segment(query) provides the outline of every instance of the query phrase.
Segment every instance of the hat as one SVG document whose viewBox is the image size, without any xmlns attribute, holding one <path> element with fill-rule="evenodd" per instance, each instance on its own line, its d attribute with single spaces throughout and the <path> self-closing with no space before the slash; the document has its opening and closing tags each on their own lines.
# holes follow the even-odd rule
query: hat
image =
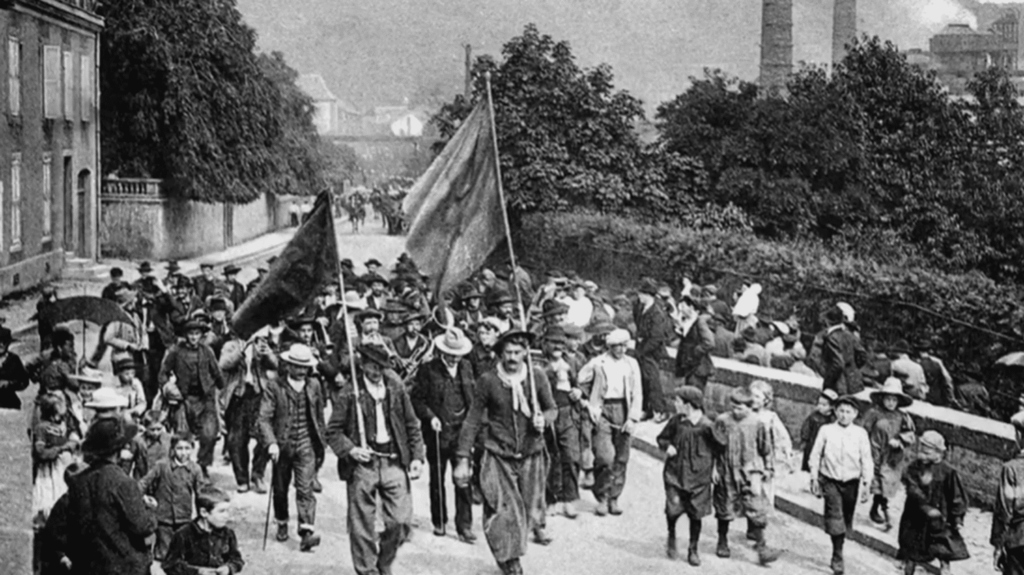
<svg viewBox="0 0 1024 575">
<path fill-rule="evenodd" d="M 132 357 L 122 357 L 112 362 L 112 367 L 115 374 L 119 373 L 127 369 L 136 369 L 137 367 L 136 363 Z"/>
<path fill-rule="evenodd" d="M 364 275 L 362 279 L 365 285 L 370 286 L 376 283 L 382 283 L 385 287 L 388 285 L 388 281 L 383 277 L 378 274 L 373 273 L 369 273 Z"/>
<path fill-rule="evenodd" d="M 387 313 L 399 313 L 403 314 L 410 311 L 409 307 L 405 305 L 402 301 L 395 299 L 388 299 L 380 311 Z"/>
<path fill-rule="evenodd" d="M 89 427 L 82 445 L 82 450 L 84 454 L 95 457 L 106 457 L 118 452 L 133 439 L 137 431 L 137 426 L 130 425 L 120 418 L 106 418 L 97 420 Z"/>
<path fill-rule="evenodd" d="M 359 295 L 357 291 L 346 291 L 343 297 L 342 303 L 347 309 L 362 310 L 366 309 L 366 303 Z"/>
<path fill-rule="evenodd" d="M 181 268 L 177 261 L 171 260 L 167 262 L 166 268 L 169 273 L 174 273 L 180 270 Z"/>
<path fill-rule="evenodd" d="M 694 406 L 699 407 L 703 407 L 703 393 L 698 387 L 685 385 L 677 389 L 675 393 L 681 400 Z"/>
<path fill-rule="evenodd" d="M 239 273 L 241 270 L 239 267 L 233 264 L 230 264 L 224 267 L 224 275 L 227 276 Z"/>
<path fill-rule="evenodd" d="M 554 329 L 550 329 L 544 332 L 542 336 L 544 342 L 559 343 L 563 345 L 567 344 L 567 339 L 565 331 L 559 327 L 555 327 Z"/>
<path fill-rule="evenodd" d="M 597 284 L 590 280 L 586 280 L 582 282 L 582 286 L 584 287 L 587 292 L 595 292 L 599 289 Z"/>
<path fill-rule="evenodd" d="M 364 362 L 368 361 L 377 365 L 383 368 L 391 368 L 391 362 L 386 350 L 379 345 L 361 344 L 357 349 L 361 358 Z"/>
<path fill-rule="evenodd" d="M 316 367 L 317 362 L 310 347 L 306 345 L 297 343 L 291 345 L 288 350 L 284 351 L 280 355 L 281 360 L 294 365 L 309 367 Z"/>
<path fill-rule="evenodd" d="M 927 430 L 919 437 L 919 445 L 922 447 L 929 447 L 943 452 L 947 450 L 945 440 L 942 434 L 934 430 Z"/>
<path fill-rule="evenodd" d="M 833 401 L 833 406 L 837 407 L 844 404 L 849 405 L 859 411 L 861 408 L 860 402 L 852 395 L 844 395 Z"/>
<path fill-rule="evenodd" d="M 499 353 L 503 351 L 505 346 L 512 341 L 516 339 L 525 339 L 527 348 L 536 340 L 536 335 L 530 332 L 513 329 L 504 333 L 500 336 L 494 346 L 494 350 Z"/>
<path fill-rule="evenodd" d="M 658 292 L 658 283 L 654 279 L 647 277 L 641 278 L 641 281 L 638 290 L 641 293 L 652 295 L 656 295 Z"/>
<path fill-rule="evenodd" d="M 495 307 L 509 303 L 516 303 L 516 300 L 509 292 L 502 290 L 492 293 L 487 302 L 488 306 Z"/>
<path fill-rule="evenodd" d="M 842 312 L 845 322 L 853 322 L 855 318 L 855 312 L 852 306 L 845 302 L 837 302 L 836 305 Z"/>
<path fill-rule="evenodd" d="M 84 407 L 92 409 L 107 409 L 126 408 L 128 405 L 128 400 L 116 390 L 111 387 L 102 387 L 93 392 L 92 397 L 88 402 L 84 404 Z"/>
<path fill-rule="evenodd" d="M 97 387 L 101 386 L 103 382 L 102 378 L 99 374 L 92 372 L 85 372 L 78 374 L 72 374 L 68 376 L 69 378 L 79 382 L 79 384 L 89 384 L 90 387 Z"/>
<path fill-rule="evenodd" d="M 583 329 L 578 326 L 573 324 L 569 324 L 561 327 L 568 339 L 583 339 L 585 333 Z"/>
<path fill-rule="evenodd" d="M 497 332 L 501 333 L 505 327 L 502 322 L 502 321 L 495 317 L 491 316 L 487 316 L 482 319 L 478 324 L 478 326 L 486 326 L 492 329 Z"/>
<path fill-rule="evenodd" d="M 123 277 L 124 273 L 122 269 L 119 267 L 114 267 L 110 270 L 109 274 L 111 277 L 118 278 Z"/>
<path fill-rule="evenodd" d="M 544 302 L 541 316 L 544 318 L 552 317 L 566 313 L 569 311 L 569 307 L 563 303 L 552 300 L 548 300 Z"/>
<path fill-rule="evenodd" d="M 772 321 L 771 324 L 781 335 L 789 335 L 791 331 L 789 325 L 783 322 L 779 321 Z"/>
<path fill-rule="evenodd" d="M 402 324 L 405 325 L 414 320 L 425 321 L 427 317 L 427 315 L 421 311 L 417 310 L 413 310 L 404 315 L 401 320 Z"/>
<path fill-rule="evenodd" d="M 910 344 L 905 340 L 899 340 L 889 348 L 889 351 L 894 353 L 911 354 Z"/>
<path fill-rule="evenodd" d="M 0 344 L 8 345 L 14 341 L 17 339 L 14 338 L 11 330 L 7 328 L 0 328 Z"/>
<path fill-rule="evenodd" d="M 205 324 L 197 319 L 194 318 L 187 321 L 182 327 L 181 333 L 187 333 L 195 330 L 204 331 L 207 327 Z"/>
<path fill-rule="evenodd" d="M 483 294 L 475 287 L 470 287 L 466 292 L 460 295 L 458 299 L 463 302 L 470 299 L 477 298 L 482 298 Z"/>
<path fill-rule="evenodd" d="M 183 288 L 192 288 L 193 284 L 192 279 L 186 276 L 176 274 L 172 277 L 176 278 L 174 280 L 175 287 L 180 289 Z"/>
<path fill-rule="evenodd" d="M 225 298 L 215 297 L 211 297 L 208 303 L 208 308 L 210 312 L 217 311 L 229 311 L 229 302 Z"/>
<path fill-rule="evenodd" d="M 753 284 L 741 294 L 732 310 L 732 316 L 745 317 L 755 315 L 758 311 L 760 302 L 759 297 L 763 287 L 759 284 Z"/>
<path fill-rule="evenodd" d="M 143 261 L 138 268 L 138 271 L 142 273 L 149 273 L 153 271 L 151 264 L 147 261 Z"/>
<path fill-rule="evenodd" d="M 820 395 L 822 397 L 826 398 L 830 403 L 834 404 L 840 397 L 836 391 L 832 389 L 824 389 Z"/>
<path fill-rule="evenodd" d="M 614 331 L 617 327 L 615 324 L 603 319 L 600 319 L 585 328 L 585 331 L 593 335 L 606 335 Z"/>
<path fill-rule="evenodd" d="M 303 316 L 295 317 L 288 321 L 288 326 L 292 329 L 296 330 L 300 328 L 304 325 L 313 325 L 316 323 L 316 319 L 310 315 L 305 315 Z"/>
<path fill-rule="evenodd" d="M 348 268 L 350 269 L 354 267 L 354 265 L 353 261 L 349 258 L 345 258 L 340 260 L 340 266 L 343 268 Z"/>
<path fill-rule="evenodd" d="M 624 329 L 615 329 L 606 336 L 606 344 L 609 346 L 627 344 L 632 338 L 632 337 L 629 331 Z"/>
<path fill-rule="evenodd" d="M 899 407 L 905 407 L 909 405 L 913 402 L 912 398 L 904 393 L 902 383 L 898 378 L 892 377 L 888 377 L 885 381 L 881 389 L 871 392 L 871 399 L 877 404 L 881 404 L 885 396 L 892 396 L 897 398 Z"/>
<path fill-rule="evenodd" d="M 364 309 L 357 314 L 354 319 L 357 324 L 362 324 L 365 320 L 370 319 L 377 319 L 378 321 L 382 319 L 383 315 L 380 311 L 372 309 Z"/>
<path fill-rule="evenodd" d="M 440 352 L 456 356 L 463 356 L 471 352 L 473 348 L 473 344 L 466 336 L 462 330 L 458 328 L 451 328 L 444 333 L 435 337 L 434 342 L 435 346 Z"/>
<path fill-rule="evenodd" d="M 215 266 L 211 263 L 207 262 L 204 262 L 200 263 L 200 269 L 213 269 L 214 267 Z"/>
<path fill-rule="evenodd" d="M 375 266 L 381 267 L 382 266 L 381 262 L 380 262 L 376 259 L 371 258 L 364 263 L 364 267 L 368 267 L 372 265 L 377 265 Z"/>
</svg>

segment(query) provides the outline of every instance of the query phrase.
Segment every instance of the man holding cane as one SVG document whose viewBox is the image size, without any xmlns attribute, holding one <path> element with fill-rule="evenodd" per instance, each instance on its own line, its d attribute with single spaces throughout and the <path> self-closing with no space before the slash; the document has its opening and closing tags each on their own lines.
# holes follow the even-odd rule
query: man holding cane
<svg viewBox="0 0 1024 575">
<path fill-rule="evenodd" d="M 477 434 L 485 417 L 488 423 L 484 433 L 484 454 L 481 461 L 481 489 L 484 500 L 484 533 L 493 554 L 504 575 L 518 575 L 523 573 L 519 558 L 525 554 L 528 536 L 532 532 L 537 543 L 546 544 L 552 542 L 542 528 L 545 511 L 545 492 L 548 464 L 544 448 L 544 428 L 555 420 L 557 410 L 548 381 L 542 370 L 532 369 L 528 364 L 527 354 L 534 335 L 521 331 L 511 331 L 504 334 L 494 346 L 501 360 L 494 368 L 478 379 L 474 401 L 460 433 L 457 453 L 458 463 L 453 475 L 457 485 L 468 486 L 471 476 L 470 459 Z"/>
</svg>

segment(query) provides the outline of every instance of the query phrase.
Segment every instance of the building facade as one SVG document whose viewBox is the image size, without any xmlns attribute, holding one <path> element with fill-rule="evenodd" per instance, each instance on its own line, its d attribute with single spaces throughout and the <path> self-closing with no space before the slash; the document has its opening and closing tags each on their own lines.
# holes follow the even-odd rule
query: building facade
<svg viewBox="0 0 1024 575">
<path fill-rule="evenodd" d="M 96 259 L 97 253 L 99 142 L 99 36 L 104 22 L 95 14 L 96 0 L 0 0 L 0 36 L 4 41 L 0 56 L 2 108 L 6 121 L 0 121 L 0 293 L 24 290 L 43 281 L 58 277 L 68 258 Z"/>
</svg>

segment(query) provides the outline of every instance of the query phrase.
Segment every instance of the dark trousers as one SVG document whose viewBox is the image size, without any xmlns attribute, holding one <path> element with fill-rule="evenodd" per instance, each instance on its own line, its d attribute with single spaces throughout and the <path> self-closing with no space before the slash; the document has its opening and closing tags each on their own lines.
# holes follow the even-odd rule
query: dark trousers
<svg viewBox="0 0 1024 575">
<path fill-rule="evenodd" d="M 552 427 L 545 433 L 550 459 L 547 487 L 547 503 L 573 502 L 579 499 L 580 444 L 579 413 L 575 406 L 566 406 L 558 408 L 558 415 Z"/>
<path fill-rule="evenodd" d="M 1024 575 L 1024 547 L 1017 547 L 1006 550 L 1006 556 L 1003 568 L 1002 575 Z"/>
<path fill-rule="evenodd" d="M 398 460 L 375 457 L 369 462 L 357 465 L 347 484 L 348 506 L 348 524 L 351 554 L 357 575 L 376 575 L 387 570 L 394 561 L 400 546 L 406 539 L 412 519 L 412 505 L 408 475 Z M 378 539 L 375 529 L 378 496 L 384 528 Z"/>
<path fill-rule="evenodd" d="M 215 396 L 206 397 L 186 396 L 184 404 L 186 420 L 191 435 L 199 440 L 199 449 L 197 455 L 197 462 L 202 468 L 207 468 L 213 464 L 215 446 L 218 438 L 219 430 L 219 422 L 217 402 Z"/>
<path fill-rule="evenodd" d="M 547 473 L 547 461 L 543 451 L 520 459 L 504 458 L 487 451 L 482 457 L 481 483 L 484 502 L 484 533 L 495 560 L 500 563 L 519 558 L 525 554 L 529 535 L 532 529 L 544 525 L 545 507 L 545 480 Z"/>
<path fill-rule="evenodd" d="M 287 523 L 289 519 L 288 493 L 293 477 L 295 485 L 299 532 L 312 531 L 315 523 L 316 499 L 312 487 L 312 482 L 315 471 L 315 456 L 313 448 L 308 440 L 298 445 L 285 444 L 281 445 L 278 460 L 273 468 L 273 502 L 275 518 L 279 523 Z"/>
<path fill-rule="evenodd" d="M 428 428 L 424 433 L 430 474 L 429 479 L 429 492 L 430 498 L 431 520 L 434 526 L 446 525 L 448 521 L 447 494 L 444 480 L 449 464 L 454 469 L 456 462 L 455 445 L 442 445 L 439 454 L 437 442 L 437 435 L 433 430 Z M 462 488 L 455 485 L 455 527 L 459 533 L 466 533 L 472 531 L 472 489 L 468 486 Z"/>
<path fill-rule="evenodd" d="M 159 384 L 158 375 L 166 350 L 165 346 L 156 333 L 150 334 L 150 345 L 149 349 L 146 353 L 146 359 L 147 371 L 145 379 L 142 381 L 147 401 L 147 406 L 152 406 L 153 400 L 159 391 Z"/>
<path fill-rule="evenodd" d="M 853 519 L 857 503 L 859 488 L 859 480 L 855 479 L 850 481 L 840 482 L 824 476 L 819 476 L 819 484 L 824 502 L 824 529 L 829 536 L 843 535 L 852 530 Z"/>
<path fill-rule="evenodd" d="M 637 359 L 640 367 L 643 403 L 643 408 L 644 412 L 649 413 L 655 412 L 660 413 L 667 413 L 667 408 L 664 398 L 661 379 L 661 374 L 659 364 L 656 359 L 649 357 L 638 357 Z"/>
<path fill-rule="evenodd" d="M 256 428 L 261 399 L 260 395 L 247 391 L 244 397 L 232 397 L 225 413 L 225 420 L 227 428 L 226 445 L 237 485 L 245 485 L 255 478 L 262 478 L 269 458 L 266 448 L 260 440 Z M 250 441 L 256 438 L 257 444 L 253 453 L 251 473 L 250 472 Z"/>
<path fill-rule="evenodd" d="M 598 500 L 617 499 L 623 491 L 630 452 L 630 436 L 619 429 L 626 421 L 625 403 L 621 401 L 605 402 L 601 419 L 595 425 L 596 429 L 593 440 L 595 481 L 593 492 Z"/>
</svg>

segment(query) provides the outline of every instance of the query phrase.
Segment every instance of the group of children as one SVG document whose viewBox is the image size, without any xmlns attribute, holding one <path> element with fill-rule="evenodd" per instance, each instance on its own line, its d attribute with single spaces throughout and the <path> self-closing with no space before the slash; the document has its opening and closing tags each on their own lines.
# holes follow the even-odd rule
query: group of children
<svg viewBox="0 0 1024 575">
<path fill-rule="evenodd" d="M 837 575 L 845 573 L 843 550 L 858 501 L 866 502 L 869 494 L 874 496 L 870 516 L 884 531 L 891 528 L 887 502 L 901 485 L 906 490 L 906 503 L 899 524 L 899 559 L 903 561 L 905 575 L 913 575 L 918 566 L 938 559 L 943 575 L 950 573 L 950 562 L 969 557 L 960 530 L 968 501 L 957 471 L 944 462 L 946 447 L 942 434 L 929 430 L 917 438 L 912 420 L 904 408 L 913 401 L 903 393 L 900 381 L 893 378 L 871 394 L 874 405 L 857 424 L 862 402 L 851 396 L 840 396 L 828 389 L 821 394 L 816 409 L 802 425 L 803 470 L 810 472 L 810 491 L 824 500 L 824 529 L 832 540 L 831 570 Z M 736 388 L 730 395 L 731 409 L 712 421 L 704 412 L 704 395 L 697 387 L 683 386 L 675 394 L 676 415 L 669 420 L 658 437 L 658 445 L 667 455 L 663 476 L 666 494 L 667 556 L 677 558 L 676 525 L 684 513 L 689 521 L 688 563 L 698 567 L 701 563 L 698 546 L 703 518 L 714 512 L 718 526 L 717 556 L 730 557 L 728 534 L 731 521 L 742 517 L 748 520 L 747 538 L 754 541 L 760 564 L 766 565 L 776 560 L 782 552 L 765 544 L 765 532 L 774 499 L 773 481 L 776 471 L 790 462 L 792 446 L 787 430 L 772 408 L 772 386 L 757 380 L 747 388 Z"/>
</svg>

